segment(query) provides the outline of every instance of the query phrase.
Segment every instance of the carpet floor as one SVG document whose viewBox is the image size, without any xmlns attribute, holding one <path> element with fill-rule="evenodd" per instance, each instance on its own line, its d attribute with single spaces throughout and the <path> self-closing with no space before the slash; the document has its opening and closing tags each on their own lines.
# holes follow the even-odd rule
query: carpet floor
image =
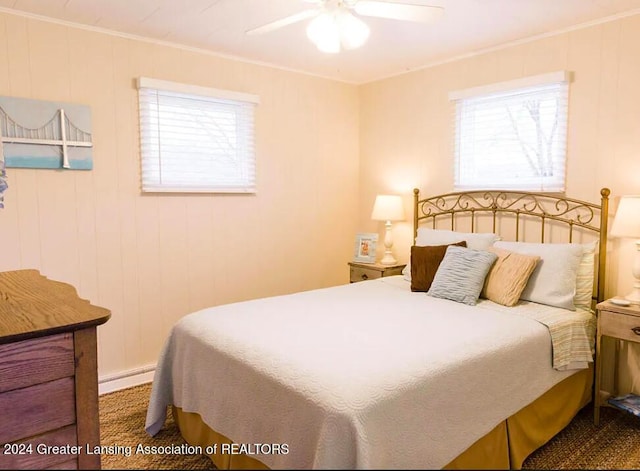
<svg viewBox="0 0 640 471">
<path fill-rule="evenodd" d="M 188 450 L 179 447 L 186 445 L 170 415 L 163 429 L 153 438 L 148 436 L 144 429 L 146 410 L 150 393 L 150 383 L 100 396 L 101 443 L 102 447 L 111 447 L 102 456 L 102 469 L 215 469 L 211 461 L 202 455 L 189 454 Z M 640 419 L 624 412 L 608 408 L 602 408 L 600 427 L 593 426 L 592 406 L 586 406 L 566 428 L 544 446 L 535 452 L 525 461 L 523 469 L 583 469 L 587 470 L 606 469 L 640 469 Z M 153 449 L 144 447 L 171 447 L 173 444 L 174 452 L 155 454 Z"/>
</svg>

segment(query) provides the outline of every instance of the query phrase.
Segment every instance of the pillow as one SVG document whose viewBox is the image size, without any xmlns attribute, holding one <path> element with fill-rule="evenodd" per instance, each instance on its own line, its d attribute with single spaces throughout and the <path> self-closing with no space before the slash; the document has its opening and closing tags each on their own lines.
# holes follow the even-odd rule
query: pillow
<svg viewBox="0 0 640 471">
<path fill-rule="evenodd" d="M 424 292 L 428 291 L 432 283 L 434 277 L 449 245 L 440 245 L 436 246 L 411 246 L 411 291 L 419 291 Z M 466 242 L 463 241 L 453 245 L 466 247 Z"/>
<path fill-rule="evenodd" d="M 500 239 L 498 235 L 493 233 L 478 233 L 458 232 L 450 230 L 429 229 L 423 227 L 418 228 L 415 246 L 428 246 L 447 245 L 463 241 L 467 242 L 467 247 L 473 249 L 484 250 L 492 245 L 496 241 Z M 403 269 L 402 273 L 406 281 L 411 281 L 411 268 L 410 263 Z"/>
<path fill-rule="evenodd" d="M 574 297 L 574 304 L 576 308 L 590 310 L 592 309 L 593 286 L 595 269 L 595 255 L 597 251 L 598 241 L 586 244 L 582 244 L 583 249 L 583 253 L 577 269 L 576 284 L 576 293 Z"/>
<path fill-rule="evenodd" d="M 568 244 L 512 242 L 497 241 L 493 247 L 523 254 L 540 256 L 540 260 L 530 277 L 525 288 L 520 297 L 522 299 L 575 311 L 574 298 L 576 291 L 577 270 L 584 250 L 582 244 Z"/>
<path fill-rule="evenodd" d="M 436 273 L 430 288 L 427 294 L 434 297 L 446 299 L 470 305 L 475 305 L 482 289 L 486 275 L 497 258 L 496 254 L 491 252 L 460 247 L 451 245 L 447 247 L 445 255 Z"/>
<path fill-rule="evenodd" d="M 484 286 L 480 295 L 496 303 L 511 307 L 516 305 L 526 285 L 540 258 L 538 255 L 526 255 L 491 247 L 486 250 L 497 255 L 497 259 L 486 276 Z"/>
</svg>

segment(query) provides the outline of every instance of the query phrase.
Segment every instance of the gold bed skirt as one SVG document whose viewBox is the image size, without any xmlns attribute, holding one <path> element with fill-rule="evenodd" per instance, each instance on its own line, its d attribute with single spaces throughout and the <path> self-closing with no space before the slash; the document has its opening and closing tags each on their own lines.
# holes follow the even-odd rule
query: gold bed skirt
<svg viewBox="0 0 640 471">
<path fill-rule="evenodd" d="M 446 466 L 445 469 L 521 469 L 524 460 L 533 452 L 562 430 L 591 399 L 594 368 L 590 367 L 571 376 L 556 385 L 533 402 L 501 423 Z M 190 444 L 204 447 L 214 444 L 232 443 L 228 438 L 214 431 L 203 422 L 198 414 L 185 412 L 174 406 L 171 411 L 184 439 Z M 208 455 L 218 469 L 269 469 L 261 461 L 246 455 L 218 454 Z"/>
</svg>

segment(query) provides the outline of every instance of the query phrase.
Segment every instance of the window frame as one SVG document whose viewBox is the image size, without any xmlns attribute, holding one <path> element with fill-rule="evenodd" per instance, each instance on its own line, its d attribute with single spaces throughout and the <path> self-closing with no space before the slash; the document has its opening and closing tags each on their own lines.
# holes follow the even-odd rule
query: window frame
<svg viewBox="0 0 640 471">
<path fill-rule="evenodd" d="M 454 136 L 454 189 L 458 191 L 492 189 L 501 190 L 532 191 L 554 193 L 563 193 L 566 187 L 567 143 L 569 111 L 569 85 L 572 80 L 572 73 L 568 71 L 559 71 L 476 87 L 450 92 L 449 99 L 454 104 L 455 126 L 453 130 Z M 520 94 L 545 93 L 545 89 L 554 86 L 558 86 L 558 97 L 565 100 L 561 105 L 562 109 L 558 109 L 559 117 L 563 121 L 559 122 L 559 134 L 554 139 L 554 145 L 559 147 L 554 155 L 554 164 L 552 168 L 559 173 L 555 178 L 550 179 L 544 176 L 529 176 L 515 181 L 507 176 L 497 179 L 492 183 L 486 183 L 486 178 L 481 178 L 461 181 L 462 168 L 465 164 L 463 146 L 463 132 L 473 128 L 474 122 L 467 129 L 461 121 L 464 116 L 464 106 L 482 101 L 490 103 L 493 98 L 496 103 L 510 96 L 516 97 Z M 469 141 L 473 144 L 479 139 L 474 137 Z"/>
<path fill-rule="evenodd" d="M 141 178 L 141 193 L 185 193 L 256 194 L 255 116 L 255 109 L 260 101 L 257 95 L 227 90 L 191 85 L 139 76 L 137 80 L 138 95 Z M 236 149 L 242 160 L 236 165 L 246 167 L 246 177 L 230 184 L 214 178 L 205 184 L 182 182 L 162 182 L 162 144 L 153 142 L 152 136 L 157 136 L 160 132 L 158 127 L 152 130 L 152 119 L 146 115 L 151 113 L 158 117 L 158 107 L 153 111 L 153 105 L 145 94 L 155 94 L 169 98 L 173 94 L 175 99 L 192 99 L 209 105 L 220 102 L 220 109 L 224 109 L 229 114 L 230 110 L 237 108 L 235 120 L 242 120 L 243 126 L 237 126 L 234 137 L 243 139 Z"/>
</svg>

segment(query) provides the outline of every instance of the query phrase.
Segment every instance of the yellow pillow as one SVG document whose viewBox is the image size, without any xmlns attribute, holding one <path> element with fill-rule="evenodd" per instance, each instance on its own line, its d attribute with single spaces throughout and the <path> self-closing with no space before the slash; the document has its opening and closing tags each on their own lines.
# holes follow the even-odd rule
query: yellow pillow
<svg viewBox="0 0 640 471">
<path fill-rule="evenodd" d="M 481 296 L 499 304 L 507 306 L 513 306 L 517 304 L 521 294 L 525 288 L 528 280 L 535 268 L 540 258 L 539 256 L 521 254 L 493 247 L 486 249 L 499 256 L 486 277 Z"/>
</svg>

